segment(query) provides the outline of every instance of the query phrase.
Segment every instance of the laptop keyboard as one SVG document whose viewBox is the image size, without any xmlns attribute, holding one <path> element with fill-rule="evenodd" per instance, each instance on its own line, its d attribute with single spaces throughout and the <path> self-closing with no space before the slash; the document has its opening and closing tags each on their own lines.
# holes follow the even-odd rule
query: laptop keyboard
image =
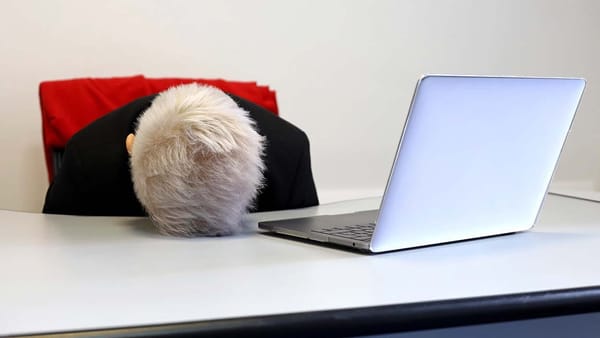
<svg viewBox="0 0 600 338">
<path fill-rule="evenodd" d="M 361 241 L 369 241 L 371 238 L 375 227 L 375 223 L 368 223 L 364 224 L 349 225 L 329 227 L 316 230 L 312 230 L 315 232 L 356 240 Z"/>
</svg>

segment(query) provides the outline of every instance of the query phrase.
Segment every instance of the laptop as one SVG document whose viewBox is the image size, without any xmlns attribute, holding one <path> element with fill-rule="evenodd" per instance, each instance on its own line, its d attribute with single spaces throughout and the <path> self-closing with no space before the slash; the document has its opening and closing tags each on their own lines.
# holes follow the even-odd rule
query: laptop
<svg viewBox="0 0 600 338">
<path fill-rule="evenodd" d="M 372 253 L 378 253 L 524 231 L 530 229 L 535 223 L 585 87 L 585 80 L 577 78 L 561 78 L 427 75 L 418 81 L 404 126 L 398 126 L 400 140 L 379 209 L 342 215 L 327 215 L 302 218 L 259 222 L 259 228 L 276 233 L 344 246 Z"/>
</svg>

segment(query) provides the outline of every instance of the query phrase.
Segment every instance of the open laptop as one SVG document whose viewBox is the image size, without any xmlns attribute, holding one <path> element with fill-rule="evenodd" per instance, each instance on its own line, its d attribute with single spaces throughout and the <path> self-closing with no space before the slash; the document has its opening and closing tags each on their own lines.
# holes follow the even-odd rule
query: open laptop
<svg viewBox="0 0 600 338">
<path fill-rule="evenodd" d="M 403 128 L 395 158 L 379 210 L 340 215 L 315 216 L 304 218 L 259 222 L 259 227 L 272 232 L 341 245 L 373 253 L 410 248 L 522 231 L 532 228 L 538 215 L 585 86 L 585 80 L 574 78 L 546 78 L 431 75 L 423 77 L 418 81 L 407 118 Z"/>
</svg>

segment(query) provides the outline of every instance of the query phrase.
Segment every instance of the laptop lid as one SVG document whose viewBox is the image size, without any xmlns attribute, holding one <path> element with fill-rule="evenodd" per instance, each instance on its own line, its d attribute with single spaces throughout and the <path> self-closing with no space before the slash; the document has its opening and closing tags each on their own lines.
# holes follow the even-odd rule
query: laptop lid
<svg viewBox="0 0 600 338">
<path fill-rule="evenodd" d="M 322 242 L 326 242 L 375 253 L 496 235 L 526 230 L 532 227 L 537 217 L 585 86 L 585 80 L 572 78 L 543 78 L 428 75 L 418 82 L 404 127 L 397 126 L 401 137 L 379 211 L 258 222 L 260 228 L 282 234 Z M 352 230 L 358 223 L 367 225 L 377 223 L 366 242 Z"/>
<path fill-rule="evenodd" d="M 424 76 L 419 82 L 416 89 L 381 205 L 370 246 L 372 253 L 521 231 L 531 228 L 536 220 L 585 86 L 585 80 L 572 78 L 549 78 L 450 76 Z"/>
</svg>

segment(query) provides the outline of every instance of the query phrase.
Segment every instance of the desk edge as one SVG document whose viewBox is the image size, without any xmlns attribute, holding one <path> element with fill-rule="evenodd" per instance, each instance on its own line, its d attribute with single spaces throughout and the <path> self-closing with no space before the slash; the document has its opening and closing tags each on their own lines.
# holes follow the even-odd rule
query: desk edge
<svg viewBox="0 0 600 338">
<path fill-rule="evenodd" d="M 588 287 L 480 297 L 368 307 L 272 315 L 142 326 L 29 335 L 24 337 L 155 337 L 268 337 L 275 336 L 298 337 L 333 337 L 380 334 L 395 332 L 403 332 L 472 325 L 561 316 L 595 312 L 600 312 L 600 286 Z"/>
</svg>

